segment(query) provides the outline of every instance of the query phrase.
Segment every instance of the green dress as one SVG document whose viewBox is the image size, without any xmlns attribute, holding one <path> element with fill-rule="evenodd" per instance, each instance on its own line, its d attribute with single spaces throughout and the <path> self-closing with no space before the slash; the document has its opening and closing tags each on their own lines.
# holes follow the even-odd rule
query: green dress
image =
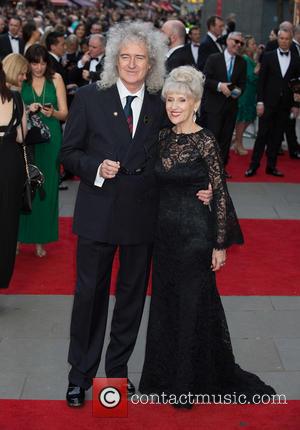
<svg viewBox="0 0 300 430">
<path fill-rule="evenodd" d="M 18 240 L 22 243 L 38 243 L 42 244 L 52 242 L 58 240 L 58 197 L 59 175 L 59 165 L 58 156 L 61 145 L 62 137 L 61 126 L 59 121 L 53 117 L 48 118 L 40 112 L 39 114 L 43 122 L 49 127 L 51 134 L 51 138 L 50 142 L 35 145 L 35 150 L 34 162 L 40 169 L 45 177 L 44 189 L 46 195 L 42 201 L 39 193 L 37 193 L 33 201 L 33 208 L 31 214 L 22 214 L 20 218 L 19 235 Z M 52 81 L 45 80 L 44 89 L 39 97 L 33 89 L 32 84 L 24 81 L 22 89 L 22 96 L 25 106 L 35 102 L 44 103 L 51 103 L 56 111 L 58 108 L 56 90 Z"/>
<path fill-rule="evenodd" d="M 256 65 L 255 61 L 247 55 L 242 55 L 247 64 L 247 78 L 245 90 L 241 96 L 238 101 L 238 107 L 237 122 L 253 122 L 256 117 L 256 104 L 257 88 L 257 84 L 258 76 L 254 72 Z"/>
</svg>

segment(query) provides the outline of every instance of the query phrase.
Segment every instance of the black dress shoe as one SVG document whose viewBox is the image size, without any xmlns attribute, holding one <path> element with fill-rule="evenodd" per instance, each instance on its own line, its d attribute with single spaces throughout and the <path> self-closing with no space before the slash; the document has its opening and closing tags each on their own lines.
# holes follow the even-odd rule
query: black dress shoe
<svg viewBox="0 0 300 430">
<path fill-rule="evenodd" d="M 232 178 L 232 174 L 231 176 L 227 171 L 223 172 L 225 173 L 225 178 L 227 179 L 231 179 Z"/>
<path fill-rule="evenodd" d="M 256 174 L 256 170 L 258 169 L 254 168 L 251 168 L 251 167 L 245 172 L 245 176 L 247 177 L 251 177 L 255 175 Z"/>
<path fill-rule="evenodd" d="M 69 187 L 67 185 L 63 185 L 63 184 L 62 182 L 59 186 L 59 190 L 61 191 L 68 190 Z"/>
<path fill-rule="evenodd" d="M 81 388 L 81 387 L 71 383 L 69 383 L 66 395 L 66 399 L 69 407 L 78 407 L 83 406 L 85 399 L 85 389 Z"/>
<path fill-rule="evenodd" d="M 129 398 L 133 396 L 135 394 L 136 390 L 134 385 L 128 378 L 127 387 L 127 397 Z"/>
<path fill-rule="evenodd" d="M 300 159 L 300 151 L 297 151 L 295 152 L 291 154 L 290 153 L 290 158 L 295 159 Z"/>
<path fill-rule="evenodd" d="M 272 175 L 276 177 L 283 177 L 284 175 L 284 174 L 275 168 L 273 168 L 267 167 L 266 170 L 266 174 Z"/>
</svg>

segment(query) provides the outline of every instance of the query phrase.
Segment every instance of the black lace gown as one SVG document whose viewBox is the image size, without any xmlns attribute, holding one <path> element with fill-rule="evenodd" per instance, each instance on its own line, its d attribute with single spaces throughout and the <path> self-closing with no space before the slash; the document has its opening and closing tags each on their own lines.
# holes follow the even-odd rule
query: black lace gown
<svg viewBox="0 0 300 430">
<path fill-rule="evenodd" d="M 245 394 L 250 402 L 253 394 L 275 394 L 274 390 L 262 382 L 257 376 L 242 370 L 235 362 L 225 315 L 215 281 L 215 274 L 211 269 L 212 248 L 221 249 L 226 248 L 235 243 L 242 244 L 243 238 L 233 205 L 228 192 L 216 142 L 212 134 L 204 129 L 192 134 L 176 134 L 170 129 L 164 129 L 159 135 L 160 154 L 156 167 L 156 171 L 160 192 L 159 218 L 154 247 L 153 264 L 153 287 L 148 328 L 145 360 L 139 389 L 141 393 L 172 394 L 217 394 L 222 396 L 229 393 Z M 196 195 L 198 190 L 207 188 L 209 181 L 213 188 L 213 199 L 209 208 L 199 201 Z"/>
</svg>

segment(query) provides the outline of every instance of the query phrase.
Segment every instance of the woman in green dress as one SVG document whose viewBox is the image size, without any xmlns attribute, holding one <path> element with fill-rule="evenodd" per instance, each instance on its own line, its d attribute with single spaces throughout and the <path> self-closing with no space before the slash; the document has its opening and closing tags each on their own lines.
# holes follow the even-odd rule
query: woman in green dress
<svg viewBox="0 0 300 430">
<path fill-rule="evenodd" d="M 20 243 L 32 243 L 36 244 L 36 256 L 43 257 L 47 254 L 43 246 L 44 244 L 58 240 L 58 199 L 59 165 L 58 155 L 61 146 L 62 134 L 60 122 L 66 120 L 67 112 L 66 93 L 64 84 L 60 75 L 51 71 L 49 54 L 43 46 L 36 44 L 28 48 L 25 56 L 30 65 L 27 80 L 23 83 L 22 92 L 22 98 L 29 111 L 33 112 L 37 112 L 44 124 L 48 126 L 50 130 L 51 136 L 50 142 L 35 145 L 34 152 L 34 157 L 35 163 L 43 173 L 45 177 L 44 189 L 46 197 L 42 198 L 38 192 L 33 201 L 33 207 L 31 214 L 22 214 L 20 219 L 19 236 L 18 238 Z M 18 245 L 17 254 L 19 249 L 19 243 Z"/>
<path fill-rule="evenodd" d="M 256 118 L 256 98 L 257 90 L 258 70 L 259 66 L 255 63 L 255 57 L 257 50 L 257 45 L 253 36 L 245 36 L 245 52 L 243 56 L 247 64 L 247 80 L 245 89 L 238 102 L 238 111 L 235 132 L 235 138 L 233 144 L 235 152 L 240 155 L 246 155 L 247 151 L 243 146 L 243 134 L 247 128 Z"/>
</svg>

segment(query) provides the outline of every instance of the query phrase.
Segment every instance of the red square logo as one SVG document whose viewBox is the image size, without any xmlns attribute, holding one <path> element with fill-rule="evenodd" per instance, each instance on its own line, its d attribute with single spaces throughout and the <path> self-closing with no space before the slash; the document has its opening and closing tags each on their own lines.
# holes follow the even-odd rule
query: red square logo
<svg viewBox="0 0 300 430">
<path fill-rule="evenodd" d="M 93 378 L 93 416 L 100 417 L 115 417 L 119 418 L 128 416 L 127 386 L 127 378 Z"/>
</svg>

